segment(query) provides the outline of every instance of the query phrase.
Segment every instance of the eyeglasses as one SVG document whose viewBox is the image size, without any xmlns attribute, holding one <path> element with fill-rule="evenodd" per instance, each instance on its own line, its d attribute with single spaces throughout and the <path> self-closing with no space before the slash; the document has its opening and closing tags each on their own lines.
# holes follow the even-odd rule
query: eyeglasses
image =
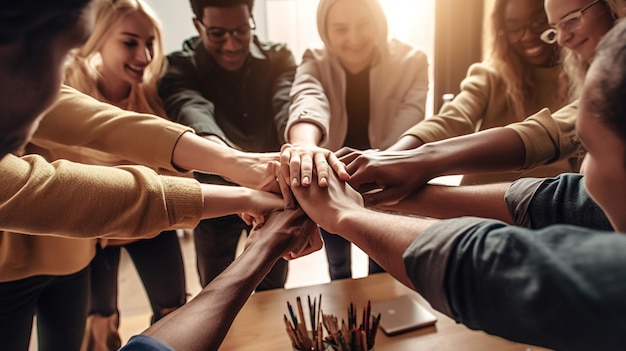
<svg viewBox="0 0 626 351">
<path fill-rule="evenodd" d="M 517 42 L 521 40 L 524 36 L 527 30 L 529 30 L 534 33 L 539 34 L 543 33 L 546 27 L 548 27 L 548 21 L 546 17 L 535 20 L 530 23 L 526 25 L 505 25 L 505 28 L 497 34 L 506 35 L 510 42 Z"/>
<path fill-rule="evenodd" d="M 249 24 L 245 24 L 236 28 L 229 30 L 225 28 L 217 27 L 211 27 L 207 29 L 201 21 L 200 19 L 196 18 L 196 21 L 206 34 L 208 38 L 212 43 L 219 44 L 225 43 L 229 37 L 232 37 L 239 41 L 246 41 L 250 39 L 252 33 L 256 28 L 256 26 L 253 18 L 251 16 Z"/>
<path fill-rule="evenodd" d="M 543 32 L 540 37 L 542 41 L 548 44 L 553 44 L 557 42 L 557 35 L 559 31 L 573 32 L 581 28 L 583 24 L 583 16 L 587 10 L 591 8 L 594 5 L 602 1 L 603 0 L 596 0 L 583 8 L 566 16 L 556 24 L 555 28 L 551 28 Z"/>
</svg>

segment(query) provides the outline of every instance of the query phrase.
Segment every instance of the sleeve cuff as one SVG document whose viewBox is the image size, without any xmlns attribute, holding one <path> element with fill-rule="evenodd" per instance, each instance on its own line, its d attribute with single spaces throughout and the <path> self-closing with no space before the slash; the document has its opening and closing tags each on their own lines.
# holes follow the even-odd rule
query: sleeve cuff
<svg viewBox="0 0 626 351">
<path fill-rule="evenodd" d="M 415 239 L 413 243 L 408 247 L 403 256 L 406 271 L 417 292 L 427 299 L 433 308 L 455 319 L 455 317 L 447 298 L 445 283 L 446 270 L 450 255 L 454 250 L 458 242 L 470 228 L 485 220 L 478 218 L 466 217 L 441 221 L 431 226 Z"/>
</svg>

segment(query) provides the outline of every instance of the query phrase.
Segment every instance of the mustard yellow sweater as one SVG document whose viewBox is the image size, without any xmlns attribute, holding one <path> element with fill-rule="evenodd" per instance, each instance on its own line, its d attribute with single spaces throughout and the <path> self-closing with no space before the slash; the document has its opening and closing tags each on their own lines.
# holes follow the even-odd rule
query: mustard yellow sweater
<svg viewBox="0 0 626 351">
<path fill-rule="evenodd" d="M 159 176 L 151 169 L 139 166 L 107 167 L 83 165 L 62 160 L 49 163 L 43 157 L 54 158 L 55 149 L 70 145 L 106 151 L 134 162 L 156 168 L 175 170 L 171 163 L 173 149 L 179 137 L 190 129 L 155 116 L 132 113 L 98 101 L 71 88 L 63 87 L 57 102 L 46 114 L 26 151 L 43 155 L 6 156 L 0 160 L 3 184 L 0 188 L 0 228 L 6 231 L 0 234 L 0 283 L 42 274 L 64 275 L 74 273 L 87 266 L 94 254 L 96 237 L 124 238 L 133 237 L 147 238 L 155 236 L 162 230 L 194 227 L 201 218 L 203 199 L 199 183 L 189 178 Z M 27 233 L 36 235 L 15 234 Z"/>
<path fill-rule="evenodd" d="M 530 117 L 515 115 L 510 105 L 510 97 L 506 94 L 504 82 L 499 74 L 487 64 L 477 63 L 470 67 L 466 78 L 462 81 L 460 91 L 454 100 L 444 105 L 438 114 L 423 121 L 408 130 L 404 135 L 414 135 L 426 143 L 445 139 L 495 127 L 505 126 L 514 130 L 521 137 L 526 149 L 526 160 L 523 169 L 508 173 L 465 175 L 462 184 L 474 184 L 513 180 L 521 177 L 534 176 L 539 177 L 552 176 L 565 172 L 577 172 L 579 168 L 580 148 L 574 129 L 577 101 L 564 107 L 553 98 L 558 90 L 558 68 L 537 68 L 532 73 L 532 78 L 535 83 L 537 99 L 529 106 L 525 106 L 525 110 L 535 114 Z M 546 164 L 556 160 L 562 160 L 556 163 Z"/>
</svg>

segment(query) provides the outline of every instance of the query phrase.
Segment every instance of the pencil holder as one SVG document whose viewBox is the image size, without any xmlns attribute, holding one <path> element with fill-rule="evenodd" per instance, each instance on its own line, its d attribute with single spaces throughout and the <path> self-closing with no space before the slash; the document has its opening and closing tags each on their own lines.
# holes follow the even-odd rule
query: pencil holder
<svg viewBox="0 0 626 351">
<path fill-rule="evenodd" d="M 322 345 L 323 345 L 321 349 L 319 351 L 337 351 L 336 349 L 332 347 L 332 345 L 326 342 L 323 342 Z M 318 351 L 318 349 L 319 348 L 315 346 L 310 349 L 306 349 L 305 347 L 301 348 L 293 347 L 293 351 Z M 311 333 L 311 331 L 308 332 Z"/>
<path fill-rule="evenodd" d="M 341 349 L 340 348 L 336 348 L 331 345 L 329 345 L 329 348 L 324 351 L 341 351 Z M 368 350 L 369 351 L 375 351 L 375 347 L 373 347 Z"/>
<path fill-rule="evenodd" d="M 347 323 L 343 318 L 340 323 L 335 315 L 321 313 L 321 294 L 318 300 L 314 298 L 312 303 L 308 295 L 308 323 L 304 311 L 301 299 L 297 296 L 297 315 L 291 304 L 287 302 L 289 316 L 283 315 L 285 327 L 294 351 L 337 351 L 364 350 L 373 351 L 378 327 L 380 320 L 380 312 L 376 317 L 371 315 L 371 305 L 369 301 L 363 311 L 360 325 L 358 322 L 356 305 L 351 303 L 348 309 Z M 307 329 L 307 324 L 312 326 L 311 330 Z"/>
<path fill-rule="evenodd" d="M 324 346 L 323 351 L 340 351 L 340 349 L 334 347 L 330 344 L 326 342 L 324 342 Z M 293 348 L 293 351 L 305 351 L 304 349 Z M 367 351 L 375 351 L 375 347 L 372 347 L 372 348 Z M 306 350 L 306 351 L 310 351 L 311 350 Z M 315 349 L 310 349 L 313 350 Z"/>
</svg>

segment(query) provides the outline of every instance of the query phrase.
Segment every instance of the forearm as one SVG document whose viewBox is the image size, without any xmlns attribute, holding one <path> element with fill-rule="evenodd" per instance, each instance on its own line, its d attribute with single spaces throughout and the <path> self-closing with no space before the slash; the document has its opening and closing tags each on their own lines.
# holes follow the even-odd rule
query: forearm
<svg viewBox="0 0 626 351">
<path fill-rule="evenodd" d="M 258 190 L 243 187 L 209 184 L 200 184 L 204 198 L 204 203 L 203 218 L 212 218 L 219 217 L 231 214 L 239 214 L 243 212 L 254 212 L 262 206 L 269 209 L 271 208 L 280 209 L 283 205 L 282 199 L 278 195 Z"/>
<path fill-rule="evenodd" d="M 441 219 L 469 216 L 498 219 L 507 223 L 513 223 L 504 200 L 504 196 L 511 183 L 492 184 L 471 186 L 456 186 L 428 185 L 408 197 L 393 205 L 382 205 L 377 207 L 378 209 Z"/>
<path fill-rule="evenodd" d="M 305 122 L 301 122 L 292 125 L 289 131 L 288 138 L 288 142 L 292 144 L 299 145 L 309 145 L 318 146 L 322 139 L 322 132 L 319 127 L 311 123 Z"/>
<path fill-rule="evenodd" d="M 386 149 L 388 151 L 396 151 L 413 149 L 418 147 L 424 144 L 422 140 L 412 135 L 404 135 L 393 145 Z"/>
<path fill-rule="evenodd" d="M 147 166 L 155 169 L 160 168 L 174 170 L 171 163 L 172 151 L 179 139 L 191 129 L 157 116 L 122 110 L 112 105 L 98 101 L 69 87 L 63 86 L 57 100 L 51 108 L 47 111 L 31 141 L 36 148 L 35 152 L 54 157 L 57 150 L 61 150 L 61 156 L 68 147 L 84 147 L 108 153 L 130 162 Z"/>
<path fill-rule="evenodd" d="M 191 170 L 206 173 L 217 174 L 243 186 L 254 187 L 264 184 L 264 180 L 267 176 L 265 169 L 265 164 L 271 160 L 278 160 L 278 154 L 268 153 L 250 153 L 242 152 L 226 146 L 222 145 L 191 133 L 184 133 L 175 146 L 172 155 L 172 164 L 180 169 Z"/>
<path fill-rule="evenodd" d="M 431 160 L 432 168 L 429 172 L 434 176 L 442 175 L 510 171 L 519 169 L 523 166 L 525 158 L 525 150 L 523 142 L 515 131 L 505 128 L 494 128 L 480 132 L 426 144 L 417 149 L 422 155 Z"/>
<path fill-rule="evenodd" d="M 0 223 L 3 229 L 21 233 L 64 236 L 81 238 L 106 236 L 116 238 L 128 238 L 151 237 L 164 230 L 195 226 L 201 217 L 203 200 L 199 182 L 188 178 L 159 176 L 146 167 L 108 167 L 84 165 L 61 160 L 50 164 L 39 156 L 31 155 L 20 158 L 8 154 L 0 162 L 4 183 L 0 195 Z"/>
<path fill-rule="evenodd" d="M 479 329 L 508 339 L 558 350 L 620 349 L 624 343 L 624 324 L 622 302 L 626 287 L 623 283 L 623 248 L 626 243 L 623 236 L 608 232 L 595 232 L 586 228 L 570 226 L 551 226 L 538 232 L 491 222 L 485 222 L 475 226 L 459 240 L 447 262 L 444 286 L 447 292 L 447 299 L 454 310 L 455 318 L 473 329 Z M 423 265 L 424 261 L 414 262 Z M 423 297 L 430 298 L 427 292 Z"/>
<path fill-rule="evenodd" d="M 236 150 L 192 133 L 184 133 L 180 138 L 174 147 L 172 155 L 172 164 L 181 169 L 197 171 L 207 173 L 215 173 L 232 165 L 227 161 L 234 161 Z"/>
<path fill-rule="evenodd" d="M 337 225 L 339 230 L 335 232 L 359 247 L 397 279 L 409 287 L 413 287 L 407 275 L 402 256 L 414 239 L 437 220 L 388 214 L 366 209 L 361 210 L 347 211 L 341 215 Z"/>
<path fill-rule="evenodd" d="M 143 333 L 164 342 L 176 350 L 196 351 L 217 350 L 222 342 L 235 317 L 256 287 L 278 259 L 278 253 L 251 244 L 222 274 L 217 277 L 192 300 L 180 308 L 153 325 Z"/>
</svg>

